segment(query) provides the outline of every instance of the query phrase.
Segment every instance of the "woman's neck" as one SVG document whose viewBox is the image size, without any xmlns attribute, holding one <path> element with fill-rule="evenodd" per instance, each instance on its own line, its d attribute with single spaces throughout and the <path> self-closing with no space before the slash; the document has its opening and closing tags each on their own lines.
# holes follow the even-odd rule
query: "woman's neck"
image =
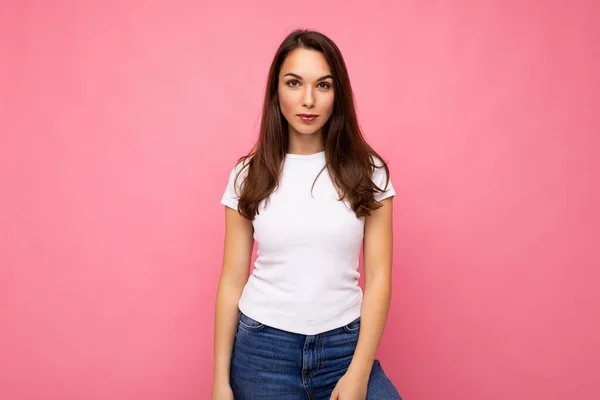
<svg viewBox="0 0 600 400">
<path fill-rule="evenodd" d="M 289 137 L 289 145 L 287 151 L 288 154 L 292 154 L 307 155 L 316 153 L 324 151 L 324 147 L 323 138 L 320 131 L 312 134 L 306 134 L 294 133 L 290 132 Z"/>
</svg>

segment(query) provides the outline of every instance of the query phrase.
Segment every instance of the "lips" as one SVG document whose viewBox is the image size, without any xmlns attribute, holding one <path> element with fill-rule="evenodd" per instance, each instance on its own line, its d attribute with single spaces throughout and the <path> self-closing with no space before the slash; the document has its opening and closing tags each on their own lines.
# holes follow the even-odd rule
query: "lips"
<svg viewBox="0 0 600 400">
<path fill-rule="evenodd" d="M 305 122 L 311 122 L 315 120 L 318 116 L 319 115 L 309 114 L 298 114 L 298 117 Z"/>
</svg>

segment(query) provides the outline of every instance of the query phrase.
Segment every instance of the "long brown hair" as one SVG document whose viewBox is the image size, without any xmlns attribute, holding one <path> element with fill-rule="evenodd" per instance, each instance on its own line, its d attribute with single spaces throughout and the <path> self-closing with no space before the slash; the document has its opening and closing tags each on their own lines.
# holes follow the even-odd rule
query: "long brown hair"
<svg viewBox="0 0 600 400">
<path fill-rule="evenodd" d="M 386 188 L 389 182 L 389 171 L 386 163 L 364 139 L 357 120 L 353 94 L 347 69 L 340 50 L 334 42 L 322 33 L 309 30 L 295 30 L 286 37 L 278 48 L 270 67 L 264 100 L 259 137 L 252 151 L 238 160 L 242 167 L 237 173 L 236 182 L 244 172 L 244 178 L 240 194 L 238 210 L 245 217 L 252 220 L 258 214 L 261 201 L 266 200 L 278 186 L 281 169 L 289 146 L 288 123 L 280 109 L 278 94 L 278 83 L 281 66 L 288 55 L 294 50 L 300 48 L 309 49 L 321 52 L 326 59 L 332 72 L 334 84 L 334 103 L 332 115 L 323 127 L 323 134 L 325 147 L 326 167 L 334 185 L 337 189 L 341 200 L 347 200 L 357 217 L 368 215 L 382 205 L 374 199 L 375 192 L 384 192 L 385 188 L 380 188 L 371 180 L 375 168 L 384 168 L 386 176 Z"/>
</svg>

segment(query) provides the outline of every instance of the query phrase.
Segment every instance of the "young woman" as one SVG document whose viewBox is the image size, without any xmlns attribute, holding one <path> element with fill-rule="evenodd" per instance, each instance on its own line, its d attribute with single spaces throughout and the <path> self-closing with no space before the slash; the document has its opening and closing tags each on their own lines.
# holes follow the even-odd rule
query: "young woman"
<svg viewBox="0 0 600 400">
<path fill-rule="evenodd" d="M 214 334 L 215 338 L 213 400 L 236 399 L 275 399 L 280 400 L 313 399 L 400 399 L 398 392 L 387 377 L 375 356 L 386 321 L 391 293 L 392 239 L 392 198 L 395 194 L 386 163 L 364 140 L 358 125 L 348 73 L 339 49 L 328 37 L 315 31 L 297 30 L 286 37 L 277 51 L 269 72 L 258 142 L 250 154 L 241 158 L 232 171 L 221 202 L 225 205 L 226 227 L 223 263 L 216 304 Z M 365 279 L 364 297 L 358 282 L 358 269 L 361 244 L 363 248 Z M 258 255 L 251 275 L 249 269 L 254 239 L 258 245 Z"/>
</svg>

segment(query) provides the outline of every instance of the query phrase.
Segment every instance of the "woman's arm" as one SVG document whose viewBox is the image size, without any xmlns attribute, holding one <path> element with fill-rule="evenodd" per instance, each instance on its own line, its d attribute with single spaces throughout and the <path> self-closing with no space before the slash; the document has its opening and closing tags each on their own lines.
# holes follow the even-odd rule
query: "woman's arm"
<svg viewBox="0 0 600 400">
<path fill-rule="evenodd" d="M 238 305 L 244 286 L 248 280 L 253 243 L 253 227 L 251 221 L 243 217 L 235 210 L 225 206 L 225 233 L 223 261 L 216 302 L 214 325 L 214 366 L 213 387 L 229 387 L 231 357 L 239 312 Z"/>
<path fill-rule="evenodd" d="M 372 212 L 365 220 L 363 254 L 365 277 L 365 290 L 361 312 L 361 325 L 358 343 L 348 371 L 351 374 L 368 380 L 379 343 L 385 326 L 391 298 L 391 274 L 393 247 L 392 208 L 392 198 L 387 198 L 382 201 L 383 206 Z"/>
</svg>

